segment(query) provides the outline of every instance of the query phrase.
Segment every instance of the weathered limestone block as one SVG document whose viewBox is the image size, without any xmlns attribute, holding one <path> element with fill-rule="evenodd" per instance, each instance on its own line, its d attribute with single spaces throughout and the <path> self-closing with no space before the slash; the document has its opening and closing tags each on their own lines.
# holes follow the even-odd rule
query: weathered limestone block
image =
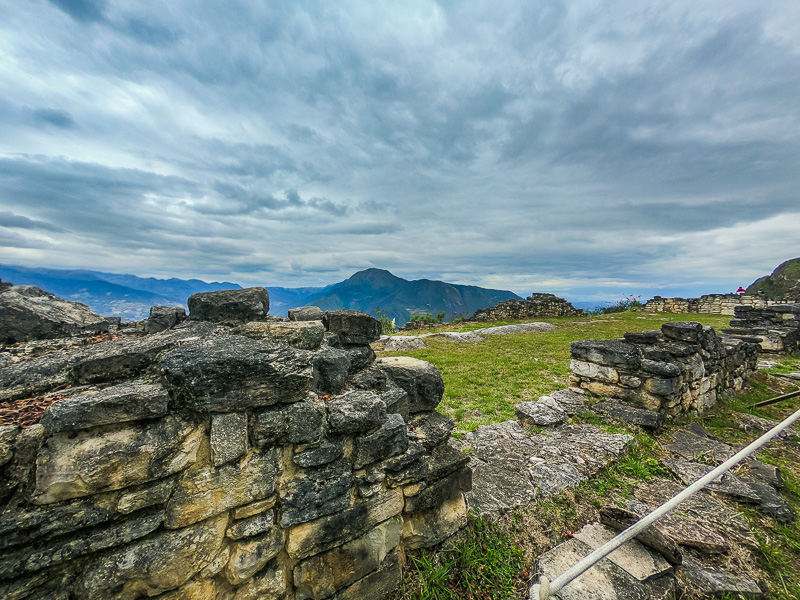
<svg viewBox="0 0 800 600">
<path fill-rule="evenodd" d="M 268 340 L 289 345 L 303 350 L 316 350 L 321 346 L 325 331 L 321 321 L 277 322 L 250 321 L 232 330 L 234 334 L 260 340 Z"/>
<path fill-rule="evenodd" d="M 351 364 L 350 369 L 350 374 L 365 368 L 373 363 L 376 357 L 375 351 L 369 346 L 348 346 L 343 348 L 349 359 Z"/>
<path fill-rule="evenodd" d="M 245 519 L 263 512 L 272 508 L 276 504 L 277 496 L 272 496 L 264 500 L 257 501 L 247 505 L 239 507 L 234 510 L 234 519 L 238 520 L 241 519 Z"/>
<path fill-rule="evenodd" d="M 527 422 L 540 426 L 550 426 L 557 425 L 564 422 L 567 417 L 566 413 L 559 408 L 548 405 L 548 403 L 539 401 L 535 402 L 528 401 L 516 405 L 515 409 L 515 413 L 518 419 L 524 423 Z"/>
<path fill-rule="evenodd" d="M 78 333 L 108 331 L 108 324 L 104 318 L 92 313 L 87 305 L 77 302 L 67 301 L 33 286 L 13 286 L 0 291 L 0 342 L 10 344 L 31 340 L 59 338 Z"/>
<path fill-rule="evenodd" d="M 385 598 L 402 582 L 402 570 L 403 564 L 399 552 L 392 551 L 384 560 L 379 569 L 361 579 L 336 595 L 334 600 L 359 600 L 367 598 Z"/>
<path fill-rule="evenodd" d="M 322 425 L 325 417 L 325 407 L 323 402 L 314 397 L 291 405 L 283 405 L 259 410 L 253 414 L 252 423 L 252 436 L 254 445 L 258 447 L 283 443 L 306 443 L 318 440 L 321 434 Z"/>
<path fill-rule="evenodd" d="M 472 489 L 472 470 L 467 467 L 435 481 L 418 493 L 406 498 L 405 511 L 406 513 L 434 508 Z M 408 495 L 404 489 L 404 494 Z"/>
<path fill-rule="evenodd" d="M 169 395 L 162 386 L 141 381 L 132 381 L 109 387 L 99 391 L 75 395 L 55 402 L 47 408 L 41 420 L 47 434 L 84 429 L 99 426 L 161 417 L 167 414 Z"/>
<path fill-rule="evenodd" d="M 627 367 L 631 369 L 639 368 L 641 357 L 639 349 L 635 346 L 625 342 L 614 340 L 581 340 L 572 342 L 570 348 L 573 357 L 587 362 L 614 367 Z"/>
<path fill-rule="evenodd" d="M 361 437 L 357 439 L 354 467 L 358 469 L 370 463 L 403 453 L 408 447 L 408 441 L 406 425 L 402 417 L 398 414 L 388 414 L 380 429 L 371 434 Z"/>
<path fill-rule="evenodd" d="M 612 367 L 597 364 L 580 360 L 572 359 L 570 363 L 571 370 L 578 376 L 590 378 L 595 380 L 613 384 L 619 381 L 620 376 L 617 370 Z"/>
<path fill-rule="evenodd" d="M 191 317 L 198 320 L 213 321 L 242 320 L 242 321 L 257 320 L 266 316 L 269 310 L 269 295 L 267 290 L 261 286 L 238 290 L 225 290 L 196 293 L 188 298 L 188 305 Z"/>
<path fill-rule="evenodd" d="M 345 543 L 362 535 L 380 523 L 398 514 L 403 510 L 404 500 L 402 489 L 397 488 L 384 491 L 364 501 L 356 502 L 353 506 L 337 513 L 290 528 L 286 550 L 291 558 L 306 558 Z"/>
<path fill-rule="evenodd" d="M 334 440 L 325 442 L 313 447 L 307 447 L 299 448 L 292 458 L 293 462 L 299 466 L 306 468 L 319 466 L 333 462 L 342 456 L 344 452 L 344 446 L 341 440 Z"/>
<path fill-rule="evenodd" d="M 150 534 L 159 527 L 163 519 L 163 513 L 158 513 L 135 517 L 121 522 L 114 522 L 100 528 L 85 532 L 74 538 L 68 537 L 24 547 L 5 554 L 0 557 L 0 579 L 12 578 L 28 572 L 36 572 L 90 553 L 122 545 Z"/>
<path fill-rule="evenodd" d="M 377 571 L 390 551 L 397 547 L 400 542 L 404 522 L 399 515 L 382 523 L 369 531 L 364 535 L 337 548 L 302 561 L 294 570 L 294 581 L 297 600 L 324 600 L 340 589 L 351 584 L 372 572 Z"/>
<path fill-rule="evenodd" d="M 213 464 L 219 466 L 240 458 L 246 454 L 248 447 L 248 421 L 246 413 L 214 413 L 211 417 L 211 428 L 210 439 Z"/>
<path fill-rule="evenodd" d="M 168 306 L 153 306 L 150 310 L 149 316 L 144 322 L 144 329 L 145 333 L 150 334 L 157 333 L 171 328 L 186 319 L 186 313 L 184 307 Z"/>
<path fill-rule="evenodd" d="M 106 600 L 111 597 L 123 600 L 131 600 L 145 596 L 153 596 L 173 589 L 184 584 L 215 558 L 222 544 L 229 515 L 223 514 L 186 528 L 170 531 L 164 531 L 97 557 L 87 568 L 78 585 L 78 596 L 87 600 Z"/>
<path fill-rule="evenodd" d="M 381 326 L 379 321 L 366 313 L 355 310 L 338 310 L 336 311 L 328 311 L 324 314 L 323 321 L 327 331 L 337 336 L 338 343 L 342 345 L 367 345 L 379 339 L 381 332 Z"/>
<path fill-rule="evenodd" d="M 0 427 L 0 467 L 9 462 L 13 456 L 15 442 L 20 429 L 19 425 L 5 425 Z"/>
<path fill-rule="evenodd" d="M 678 392 L 681 387 L 681 382 L 680 378 L 669 378 L 671 379 L 653 377 L 645 380 L 643 386 L 645 390 L 653 394 L 661 396 L 670 396 Z"/>
<path fill-rule="evenodd" d="M 405 549 L 427 548 L 442 542 L 465 526 L 467 521 L 467 508 L 463 495 L 459 494 L 458 496 L 431 510 L 412 513 L 406 516 L 403 529 L 403 540 Z"/>
<path fill-rule="evenodd" d="M 351 362 L 348 354 L 344 351 L 339 349 L 328 347 L 315 355 L 313 361 L 313 371 L 314 387 L 319 393 L 332 394 L 340 393 L 344 387 L 348 377 L 351 366 Z"/>
<path fill-rule="evenodd" d="M 703 327 L 701 323 L 697 322 L 671 322 L 663 324 L 661 330 L 664 337 L 693 344 L 699 344 L 703 333 Z"/>
<path fill-rule="evenodd" d="M 324 313 L 322 309 L 316 306 L 307 306 L 305 307 L 301 307 L 289 309 L 288 314 L 289 321 L 320 321 L 323 319 Z"/>
<path fill-rule="evenodd" d="M 444 393 L 444 384 L 442 376 L 434 366 L 424 361 L 408 357 L 385 357 L 377 360 L 375 364 L 386 373 L 387 378 L 397 386 L 403 389 L 408 395 L 410 413 L 414 413 L 434 410 L 441 401 Z"/>
<path fill-rule="evenodd" d="M 408 392 L 399 387 L 391 387 L 379 394 L 386 405 L 386 413 L 390 413 L 400 414 L 407 423 L 410 419 L 410 405 Z"/>
<path fill-rule="evenodd" d="M 212 579 L 207 579 L 203 578 L 190 581 L 176 590 L 163 595 L 159 596 L 158 600 L 209 600 L 218 598 L 221 592 L 219 583 Z"/>
<path fill-rule="evenodd" d="M 334 398 L 326 403 L 327 412 L 331 431 L 336 433 L 349 434 L 364 432 L 379 426 L 386 419 L 386 406 L 382 399 L 374 393 L 366 391 L 353 391 Z"/>
<path fill-rule="evenodd" d="M 235 540 L 267 533 L 274 527 L 274 510 L 268 510 L 268 511 L 239 520 L 229 527 L 226 533 L 227 537 Z"/>
<path fill-rule="evenodd" d="M 452 419 L 436 411 L 428 413 L 421 413 L 413 417 L 408 420 L 408 436 L 410 440 L 422 445 L 429 450 L 447 441 L 450 437 L 455 425 Z"/>
<path fill-rule="evenodd" d="M 656 411 L 638 408 L 614 402 L 599 402 L 593 405 L 594 410 L 606 413 L 616 420 L 650 429 L 658 429 L 663 425 L 664 419 L 664 415 Z"/>
<path fill-rule="evenodd" d="M 312 383 L 311 368 L 311 353 L 286 346 L 239 336 L 218 336 L 211 338 L 188 343 L 166 354 L 161 361 L 162 371 L 168 384 L 174 389 L 176 396 L 183 404 L 195 410 L 224 412 L 239 411 L 245 408 L 271 405 L 280 402 L 293 402 L 304 398 Z"/>
<path fill-rule="evenodd" d="M 149 507 L 166 503 L 175 487 L 177 479 L 174 476 L 169 478 L 140 486 L 135 490 L 129 491 L 121 495 L 117 503 L 117 511 L 123 514 L 128 514 Z"/>
<path fill-rule="evenodd" d="M 353 479 L 350 465 L 342 460 L 322 467 L 307 470 L 296 477 L 282 482 L 280 492 L 283 509 L 280 522 L 282 527 L 287 527 L 346 509 L 350 504 L 350 489 Z"/>
<path fill-rule="evenodd" d="M 232 600 L 261 600 L 284 599 L 288 585 L 287 574 L 281 566 L 274 564 L 263 571 L 238 588 Z"/>
<path fill-rule="evenodd" d="M 170 528 L 177 528 L 186 526 L 232 508 L 265 498 L 274 493 L 279 469 L 280 457 L 277 448 L 263 452 L 252 451 L 238 463 L 230 463 L 217 468 L 198 464 L 189 469 L 181 475 L 178 485 L 167 506 L 165 525 Z"/>
<path fill-rule="evenodd" d="M 179 417 L 169 415 L 159 420 L 146 424 L 111 426 L 102 433 L 95 430 L 85 430 L 69 433 L 58 433 L 45 440 L 36 461 L 36 487 L 32 502 L 43 504 L 80 497 L 163 478 L 194 463 L 204 432 L 202 427 Z"/>
<path fill-rule="evenodd" d="M 272 532 L 258 537 L 240 541 L 233 545 L 229 561 L 224 571 L 224 575 L 227 581 L 233 585 L 237 585 L 243 583 L 252 577 L 280 552 L 283 546 L 284 534 L 279 528 Z"/>
<path fill-rule="evenodd" d="M 641 369 L 646 372 L 661 376 L 670 378 L 677 377 L 681 374 L 681 368 L 677 365 L 672 363 L 657 361 L 646 359 L 642 359 L 641 364 Z"/>
</svg>

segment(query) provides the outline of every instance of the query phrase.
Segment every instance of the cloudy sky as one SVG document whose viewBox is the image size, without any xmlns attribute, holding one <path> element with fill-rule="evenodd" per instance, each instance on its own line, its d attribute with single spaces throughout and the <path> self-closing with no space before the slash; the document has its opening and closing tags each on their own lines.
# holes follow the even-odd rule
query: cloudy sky
<svg viewBox="0 0 800 600">
<path fill-rule="evenodd" d="M 744 286 L 800 252 L 800 2 L 763 0 L 572 1 L 236 2 L 73 0 L 0 1 L 0 262 L 12 265 L 87 268 L 146 276 L 196 278 L 268 285 L 326 285 L 367 267 L 387 268 L 397 275 L 588 298 L 657 293 L 693 295 Z"/>
</svg>

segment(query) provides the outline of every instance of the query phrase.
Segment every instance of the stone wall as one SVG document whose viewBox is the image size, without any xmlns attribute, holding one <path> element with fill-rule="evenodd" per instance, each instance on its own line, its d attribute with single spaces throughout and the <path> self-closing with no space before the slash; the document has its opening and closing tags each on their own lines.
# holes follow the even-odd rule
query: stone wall
<svg viewBox="0 0 800 600">
<path fill-rule="evenodd" d="M 730 321 L 731 327 L 722 331 L 725 333 L 749 341 L 759 343 L 763 352 L 791 352 L 800 350 L 800 304 L 781 304 L 757 308 L 746 306 L 736 307 L 735 318 Z"/>
<path fill-rule="evenodd" d="M 0 598 L 7 600 L 102 600 L 156 597 L 160 600 L 382 599 L 399 583 L 406 550 L 436 545 L 466 524 L 464 493 L 472 484 L 466 456 L 448 444 L 453 423 L 435 410 L 445 389 L 440 373 L 429 363 L 405 357 L 377 359 L 368 344 L 379 336 L 378 321 L 358 311 L 330 311 L 322 321 L 293 321 L 267 316 L 268 299 L 263 289 L 194 298 L 190 318 L 160 333 L 127 337 L 6 364 L 0 370 L 0 403 L 49 405 L 37 425 L 0 425 Z"/>
<path fill-rule="evenodd" d="M 682 314 L 687 313 L 734 315 L 736 307 L 743 306 L 761 309 L 770 306 L 778 306 L 800 302 L 798 299 L 771 299 L 756 295 L 718 294 L 712 294 L 690 299 L 680 298 L 664 298 L 660 296 L 656 296 L 644 304 L 641 310 L 652 312 L 661 312 Z"/>
<path fill-rule="evenodd" d="M 727 336 L 720 336 L 710 327 L 705 327 L 696 322 L 664 323 L 661 330 L 626 334 L 622 340 L 585 340 L 573 342 L 571 346 L 572 385 L 611 399 L 672 415 L 693 410 L 700 412 L 715 404 L 719 394 L 729 390 L 740 390 L 749 376 L 755 370 L 760 347 L 755 343 Z"/>
<path fill-rule="evenodd" d="M 567 301 L 552 294 L 540 293 L 535 293 L 524 300 L 509 300 L 501 302 L 491 308 L 479 309 L 468 321 L 488 321 L 515 320 L 539 317 L 560 316 L 584 316 L 584 311 L 575 308 Z"/>
</svg>

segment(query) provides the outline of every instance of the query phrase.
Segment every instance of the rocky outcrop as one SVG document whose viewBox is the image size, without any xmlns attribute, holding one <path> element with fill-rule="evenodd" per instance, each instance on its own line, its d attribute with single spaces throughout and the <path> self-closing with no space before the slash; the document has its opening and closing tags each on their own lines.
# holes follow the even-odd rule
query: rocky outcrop
<svg viewBox="0 0 800 600">
<path fill-rule="evenodd" d="M 472 483 L 467 456 L 450 445 L 451 421 L 435 411 L 445 389 L 440 373 L 427 362 L 397 358 L 377 360 L 367 345 L 379 332 L 377 320 L 356 311 L 337 311 L 324 321 L 264 321 L 261 291 L 243 290 L 194 303 L 193 318 L 156 334 L 103 342 L 0 367 L 3 401 L 71 387 L 46 409 L 40 422 L 24 429 L 15 424 L 0 426 L 0 597 L 18 600 L 140 598 L 241 600 L 245 598 L 383 598 L 400 582 L 406 550 L 436 545 L 466 523 L 465 493 Z M 216 322 L 197 321 L 198 310 Z M 256 315 L 263 320 L 242 322 Z"/>
<path fill-rule="evenodd" d="M 556 316 L 584 316 L 584 311 L 575 308 L 567 301 L 552 294 L 542 293 L 535 293 L 524 300 L 507 300 L 488 308 L 478 310 L 469 320 L 474 321 L 482 321 L 518 320 L 537 317 Z"/>
<path fill-rule="evenodd" d="M 749 375 L 755 371 L 760 347 L 755 343 L 725 336 L 718 336 L 713 329 L 696 322 L 664 323 L 661 330 L 625 334 L 624 339 L 614 340 L 584 340 L 571 343 L 571 384 L 601 396 L 649 410 L 671 414 L 692 410 L 700 412 L 714 405 L 719 393 L 741 390 Z"/>
<path fill-rule="evenodd" d="M 10 344 L 34 340 L 52 339 L 85 333 L 97 333 L 107 331 L 109 324 L 104 318 L 92 313 L 88 306 L 81 303 L 63 300 L 34 286 L 12 286 L 4 285 L 4 289 L 0 287 L 0 342 Z"/>
</svg>

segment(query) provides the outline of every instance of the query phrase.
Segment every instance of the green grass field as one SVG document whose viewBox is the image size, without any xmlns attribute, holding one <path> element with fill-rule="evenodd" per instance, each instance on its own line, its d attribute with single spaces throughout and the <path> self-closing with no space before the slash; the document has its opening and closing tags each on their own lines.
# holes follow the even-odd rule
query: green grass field
<svg viewBox="0 0 800 600">
<path fill-rule="evenodd" d="M 476 344 L 459 343 L 440 339 L 426 339 L 427 348 L 421 350 L 383 353 L 384 356 L 400 355 L 411 356 L 430 362 L 440 370 L 445 382 L 445 396 L 438 410 L 455 420 L 458 430 L 469 431 L 482 425 L 514 418 L 514 406 L 522 401 L 536 400 L 539 396 L 568 386 L 570 356 L 569 347 L 572 341 L 584 339 L 611 339 L 620 337 L 626 332 L 659 329 L 666 321 L 696 321 L 719 328 L 727 327 L 731 316 L 684 314 L 680 315 L 627 312 L 595 317 L 576 318 L 572 317 L 542 318 L 535 321 L 552 323 L 557 327 L 554 331 L 488 337 Z M 508 321 L 488 324 L 460 324 L 443 327 L 447 331 L 468 331 L 482 327 L 517 323 L 521 321 Z"/>
</svg>

